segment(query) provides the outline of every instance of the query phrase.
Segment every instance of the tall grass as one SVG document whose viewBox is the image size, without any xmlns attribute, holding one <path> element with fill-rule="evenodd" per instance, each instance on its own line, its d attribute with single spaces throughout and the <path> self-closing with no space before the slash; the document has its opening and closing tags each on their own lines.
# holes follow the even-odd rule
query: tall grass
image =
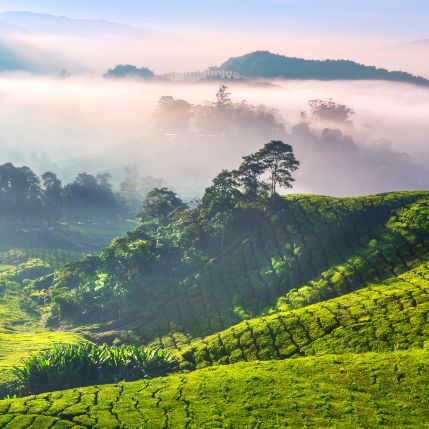
<svg viewBox="0 0 429 429">
<path fill-rule="evenodd" d="M 176 368 L 176 362 L 169 353 L 163 350 L 149 347 L 123 346 L 118 347 L 100 346 L 88 343 L 71 345 L 56 345 L 51 349 L 32 356 L 25 361 L 23 366 L 14 368 L 14 372 L 16 379 L 16 390 L 18 394 L 24 395 L 84 386 L 88 386 L 96 384 L 115 383 L 121 381 L 130 381 L 158 376 L 173 372 Z"/>
</svg>

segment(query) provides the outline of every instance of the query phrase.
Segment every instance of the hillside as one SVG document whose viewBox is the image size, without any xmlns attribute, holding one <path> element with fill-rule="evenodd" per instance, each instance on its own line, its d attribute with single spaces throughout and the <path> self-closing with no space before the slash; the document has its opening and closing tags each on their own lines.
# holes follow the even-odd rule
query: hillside
<svg viewBox="0 0 429 429">
<path fill-rule="evenodd" d="M 231 58 L 218 67 L 222 70 L 237 73 L 246 78 L 287 79 L 343 80 L 379 80 L 404 82 L 427 86 L 429 85 L 429 80 L 401 71 L 390 71 L 372 66 L 368 66 L 347 60 L 309 60 L 279 55 L 266 51 L 258 51 L 238 57 Z"/>
<path fill-rule="evenodd" d="M 429 326 L 427 322 L 427 315 L 429 311 L 429 262 L 398 277 L 390 279 L 381 285 L 372 285 L 349 294 L 292 311 L 280 312 L 270 316 L 248 320 L 216 334 L 195 342 L 181 352 L 184 367 L 196 368 L 217 364 L 226 364 L 244 361 L 278 359 L 312 355 L 393 351 L 397 349 L 422 348 L 429 337 Z"/>
<path fill-rule="evenodd" d="M 41 314 L 27 297 L 26 290 L 28 283 L 41 276 L 51 273 L 64 263 L 80 259 L 85 254 L 99 250 L 115 237 L 131 227 L 134 223 L 123 220 L 104 224 L 64 223 L 48 227 L 0 225 L 1 242 L 0 247 L 0 397 L 9 391 L 10 384 L 14 378 L 13 367 L 21 365 L 23 360 L 33 353 L 48 349 L 59 343 L 74 343 L 83 340 L 80 335 L 68 332 L 53 332 L 44 328 L 40 320 Z"/>
<path fill-rule="evenodd" d="M 284 428 L 332 427 L 351 428 L 406 427 L 425 428 L 429 415 L 427 388 L 429 377 L 429 355 L 427 349 L 383 354 L 350 355 L 235 364 L 145 381 L 106 386 L 98 386 L 30 397 L 11 401 L 0 401 L 0 428 L 87 428 L 106 429 L 161 428 Z"/>
<path fill-rule="evenodd" d="M 94 335 L 99 338 L 108 335 L 111 340 L 131 332 L 145 342 L 177 332 L 191 338 L 205 336 L 267 311 L 282 297 L 283 307 L 296 308 L 351 292 L 382 281 L 417 266 L 427 259 L 429 239 L 427 217 L 429 206 L 428 194 L 402 192 L 359 198 L 340 198 L 294 195 L 278 201 L 275 208 L 255 204 L 233 210 L 225 222 L 218 226 L 195 220 L 197 214 L 186 214 L 174 223 L 151 232 L 139 229 L 114 242 L 97 256 L 66 265 L 51 276 L 32 284 L 30 293 L 42 298 L 49 312 L 51 326 L 66 324 L 75 326 L 98 323 Z"/>
<path fill-rule="evenodd" d="M 139 227 L 114 241 L 99 253 L 59 267 L 54 273 L 21 284 L 15 281 L 44 267 L 33 263 L 12 269 L 5 263 L 2 274 L 8 282 L 0 303 L 9 321 L 0 337 L 0 367 L 4 368 L 0 382 L 3 392 L 14 392 L 12 366 L 21 364 L 30 351 L 44 350 L 55 342 L 82 342 L 80 333 L 97 342 L 136 343 L 169 350 L 177 363 L 176 374 L 138 381 L 47 393 L 32 397 L 0 401 L 0 428 L 98 428 L 329 427 L 423 427 L 428 418 L 427 386 L 429 379 L 428 329 L 429 299 L 429 192 L 390 193 L 357 198 L 337 198 L 308 195 L 292 195 L 243 201 L 214 215 L 209 209 L 220 202 L 204 200 L 195 208 L 184 208 L 182 201 L 167 193 L 177 206 L 171 217 L 140 217 Z M 50 328 L 67 332 L 49 332 L 37 324 L 37 317 L 26 312 L 32 307 Z M 19 305 L 19 298 L 28 304 L 25 308 Z"/>
</svg>

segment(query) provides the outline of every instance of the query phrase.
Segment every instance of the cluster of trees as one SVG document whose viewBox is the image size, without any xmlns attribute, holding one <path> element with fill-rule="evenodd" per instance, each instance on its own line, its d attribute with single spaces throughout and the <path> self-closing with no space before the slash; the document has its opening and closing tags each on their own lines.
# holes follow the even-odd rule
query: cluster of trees
<svg viewBox="0 0 429 429">
<path fill-rule="evenodd" d="M 212 220 L 219 216 L 224 217 L 232 209 L 241 203 L 252 202 L 264 197 L 277 195 L 278 188 L 291 188 L 294 181 L 293 174 L 299 167 L 300 163 L 295 157 L 292 146 L 281 141 L 272 140 L 255 153 L 245 156 L 239 168 L 231 171 L 224 170 L 215 177 L 211 186 L 206 189 L 203 197 L 196 207 L 199 218 L 206 217 Z M 143 210 L 138 216 L 141 223 L 147 225 L 166 226 L 176 219 L 189 208 L 174 192 L 163 187 L 154 189 L 148 193 L 143 203 Z"/>
<path fill-rule="evenodd" d="M 207 189 L 202 199 L 202 204 L 209 213 L 214 214 L 227 210 L 236 206 L 240 201 L 247 200 L 254 200 L 261 196 L 265 196 L 269 194 L 272 197 L 276 194 L 279 187 L 287 188 L 291 188 L 294 181 L 292 173 L 296 171 L 299 167 L 300 163 L 295 157 L 292 146 L 277 140 L 272 140 L 257 152 L 247 156 L 243 157 L 243 161 L 238 169 L 230 171 L 224 170 L 213 180 L 213 184 Z"/>
<path fill-rule="evenodd" d="M 104 75 L 105 78 L 111 78 L 115 79 L 122 78 L 129 78 L 150 79 L 155 78 L 154 72 L 148 68 L 144 67 L 139 68 L 133 65 L 124 65 L 120 64 L 115 67 L 108 70 Z"/>
<path fill-rule="evenodd" d="M 85 173 L 78 174 L 74 181 L 64 186 L 54 172 L 46 172 L 40 177 L 33 172 L 29 167 L 16 167 L 11 163 L 7 163 L 0 166 L 0 222 L 7 223 L 30 224 L 43 222 L 52 223 L 63 219 L 74 220 L 83 220 L 111 218 L 121 213 L 124 209 L 121 197 L 112 190 L 110 174 L 100 174 L 96 176 Z"/>
<path fill-rule="evenodd" d="M 221 84 L 216 94 L 216 101 L 202 105 L 194 105 L 182 99 L 176 99 L 171 96 L 163 96 L 159 101 L 158 107 L 154 114 L 157 126 L 161 132 L 174 134 L 181 133 L 212 134 L 233 134 L 238 131 L 243 132 L 244 129 L 248 134 L 267 135 L 282 135 L 285 131 L 278 111 L 262 104 L 258 105 L 252 105 L 243 100 L 237 104 L 232 101 L 226 85 Z"/>
<path fill-rule="evenodd" d="M 152 189 L 144 199 L 138 218 L 140 225 L 124 237 L 117 238 L 97 256 L 89 256 L 77 262 L 66 265 L 47 281 L 53 287 L 49 294 L 51 301 L 46 312 L 46 323 L 53 326 L 61 320 L 74 320 L 83 318 L 87 321 L 102 320 L 105 316 L 126 320 L 133 318 L 141 311 L 141 306 L 149 295 L 151 300 L 161 295 L 167 294 L 184 278 L 197 271 L 212 258 L 223 252 L 243 229 L 254 223 L 265 210 L 277 210 L 281 205 L 277 193 L 280 187 L 289 188 L 294 181 L 293 174 L 299 166 L 291 146 L 280 141 L 271 141 L 259 150 L 243 158 L 243 162 L 236 170 L 219 172 L 200 200 L 188 205 L 170 189 L 163 187 Z M 47 284 L 36 282 L 30 288 L 46 288 Z M 39 295 L 34 298 L 38 305 L 46 305 L 46 300 L 42 303 Z"/>
<path fill-rule="evenodd" d="M 28 224 L 53 223 L 64 220 L 73 221 L 86 221 L 109 220 L 118 216 L 129 216 L 134 217 L 141 209 L 144 198 L 152 189 L 165 187 L 165 181 L 159 178 L 140 175 L 137 166 L 124 166 L 124 179 L 119 183 L 118 190 L 113 189 L 112 176 L 108 173 L 94 175 L 83 172 L 78 174 L 72 182 L 64 185 L 54 172 L 48 171 L 39 176 L 30 168 L 26 166 L 20 167 L 15 166 L 11 163 L 0 165 L 0 223 L 15 224 Z"/>
</svg>

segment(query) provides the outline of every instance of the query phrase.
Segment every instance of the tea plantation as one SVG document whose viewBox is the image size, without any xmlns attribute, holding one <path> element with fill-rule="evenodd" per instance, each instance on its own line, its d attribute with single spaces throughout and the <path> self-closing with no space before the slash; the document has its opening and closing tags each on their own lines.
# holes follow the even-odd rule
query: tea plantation
<svg viewBox="0 0 429 429">
<path fill-rule="evenodd" d="M 263 362 L 241 363 L 211 368 L 144 381 L 92 387 L 44 394 L 38 396 L 0 402 L 0 428 L 95 428 L 99 429 L 122 428 L 208 428 L 333 428 L 426 427 L 429 416 L 429 401 L 426 387 L 429 381 L 429 353 L 426 349 L 388 353 L 315 357 Z"/>
<path fill-rule="evenodd" d="M 75 333 L 57 331 L 52 332 L 44 328 L 39 310 L 25 292 L 27 285 L 33 280 L 50 273 L 64 264 L 80 259 L 83 254 L 92 252 L 107 244 L 113 237 L 122 233 L 133 224 L 126 221 L 104 225 L 90 224 L 68 224 L 64 223 L 53 228 L 21 228 L 9 226 L 0 226 L 0 391 L 0 395 L 8 394 L 13 378 L 13 367 L 21 365 L 23 360 L 33 353 L 51 348 L 55 343 L 74 344 L 83 340 L 81 336 Z"/>
<path fill-rule="evenodd" d="M 20 364 L 26 352 L 19 356 L 9 341 L 30 335 L 35 349 L 45 347 L 44 340 L 74 343 L 83 339 L 73 332 L 82 332 L 91 342 L 145 345 L 168 350 L 175 360 L 174 374 L 136 381 L 56 391 L 48 388 L 41 395 L 0 400 L 0 428 L 320 428 L 426 428 L 429 422 L 429 192 L 399 192 L 356 198 L 337 198 L 294 194 L 274 201 L 256 201 L 238 205 L 224 217 L 213 219 L 194 208 L 161 225 L 144 224 L 111 243 L 99 253 L 61 266 L 45 270 L 46 258 L 34 258 L 14 264 L 4 259 L 0 274 L 6 276 L 0 298 L 0 329 L 10 343 L 4 343 L 0 333 L 0 367 Z M 40 274 L 25 281 L 27 269 Z"/>
</svg>

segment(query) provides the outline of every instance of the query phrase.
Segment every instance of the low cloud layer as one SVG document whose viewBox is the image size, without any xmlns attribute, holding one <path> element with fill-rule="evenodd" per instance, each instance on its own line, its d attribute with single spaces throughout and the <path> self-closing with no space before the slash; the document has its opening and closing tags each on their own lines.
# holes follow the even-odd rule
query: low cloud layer
<svg viewBox="0 0 429 429">
<path fill-rule="evenodd" d="M 142 174 L 165 178 L 174 187 L 189 194 L 199 194 L 222 168 L 234 168 L 239 164 L 241 157 L 254 151 L 270 139 L 280 138 L 292 141 L 303 162 L 294 191 L 314 192 L 339 195 L 358 194 L 419 187 L 429 189 L 429 178 L 425 166 L 429 164 L 429 124 L 426 117 L 429 107 L 429 90 L 410 85 L 369 82 L 277 82 L 273 85 L 255 85 L 233 84 L 230 89 L 233 103 L 246 99 L 250 105 L 263 104 L 278 111 L 285 125 L 285 133 L 265 131 L 258 136 L 246 134 L 246 130 L 238 127 L 231 133 L 196 132 L 188 133 L 168 133 L 156 129 L 153 113 L 161 96 L 170 96 L 197 105 L 214 102 L 218 84 L 164 84 L 122 80 L 111 81 L 100 78 L 76 79 L 51 79 L 8 75 L 0 78 L 0 162 L 11 161 L 21 165 L 27 164 L 40 172 L 51 168 L 67 180 L 80 171 L 94 173 L 109 170 L 120 180 L 123 165 L 137 164 Z M 334 144 L 326 146 L 326 135 L 322 138 L 323 128 L 342 128 L 331 124 L 310 123 L 310 129 L 314 136 L 303 140 L 291 131 L 300 119 L 300 112 L 308 109 L 307 100 L 331 98 L 354 109 L 353 124 L 342 129 L 342 136 L 328 137 Z M 348 135 L 360 153 L 345 152 L 341 142 Z"/>
</svg>

